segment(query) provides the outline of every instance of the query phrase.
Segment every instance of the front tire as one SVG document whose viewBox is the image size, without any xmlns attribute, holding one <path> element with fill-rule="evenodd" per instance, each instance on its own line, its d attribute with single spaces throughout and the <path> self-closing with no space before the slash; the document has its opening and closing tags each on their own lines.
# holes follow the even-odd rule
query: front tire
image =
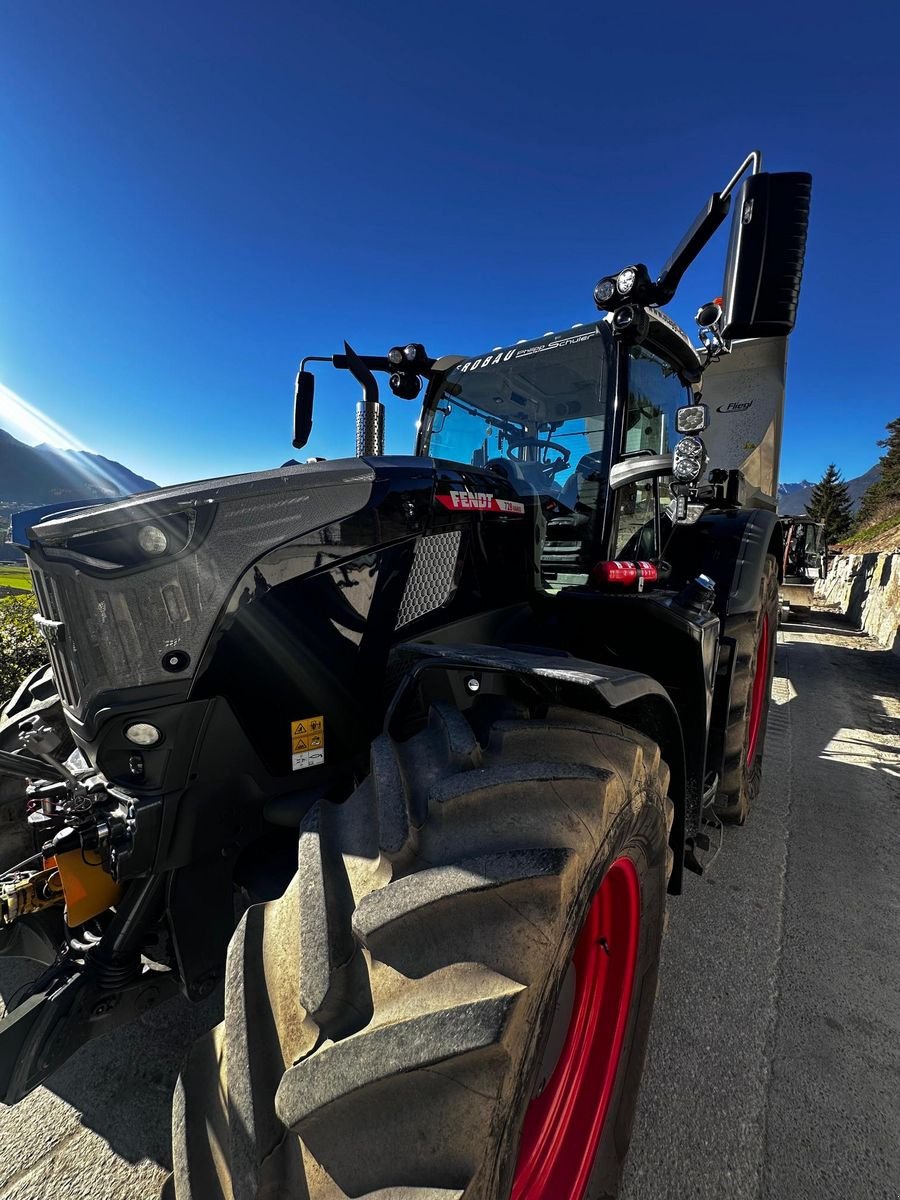
<svg viewBox="0 0 900 1200">
<path fill-rule="evenodd" d="M 372 773 L 345 804 L 317 806 L 301 829 L 298 873 L 282 898 L 246 913 L 228 952 L 225 1022 L 195 1046 L 176 1091 L 173 1131 L 175 1186 L 178 1200 L 271 1198 L 405 1200 L 590 1200 L 614 1194 L 629 1140 L 657 979 L 667 877 L 670 868 L 668 772 L 656 745 L 634 730 L 597 716 L 557 708 L 540 720 L 496 722 L 480 743 L 462 713 L 435 704 L 426 729 L 402 745 L 380 736 L 372 746 Z M 558 1108 L 554 1094 L 573 1102 L 571 1121 L 548 1123 L 541 1110 Z M 578 1043 L 586 1023 L 595 1033 Z M 578 1071 L 585 1054 L 593 1069 Z"/>
</svg>

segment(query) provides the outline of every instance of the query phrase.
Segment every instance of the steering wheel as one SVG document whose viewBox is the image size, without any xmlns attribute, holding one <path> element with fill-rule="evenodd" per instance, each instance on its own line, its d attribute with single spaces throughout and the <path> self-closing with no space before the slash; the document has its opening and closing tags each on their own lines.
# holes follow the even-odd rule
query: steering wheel
<svg viewBox="0 0 900 1200">
<path fill-rule="evenodd" d="M 562 444 L 533 437 L 523 437 L 510 442 L 507 448 L 506 457 L 515 462 L 522 463 L 526 462 L 515 453 L 528 447 L 533 447 L 543 450 L 553 450 L 561 454 L 561 458 L 553 462 L 540 460 L 533 465 L 539 466 L 550 482 L 557 472 L 567 469 L 571 453 L 570 449 Z"/>
</svg>

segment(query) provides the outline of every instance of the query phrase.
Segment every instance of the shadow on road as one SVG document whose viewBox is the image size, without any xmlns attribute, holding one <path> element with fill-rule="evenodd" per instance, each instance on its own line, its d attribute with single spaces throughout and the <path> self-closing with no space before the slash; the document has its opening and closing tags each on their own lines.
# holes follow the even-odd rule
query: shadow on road
<svg viewBox="0 0 900 1200">
<path fill-rule="evenodd" d="M 896 739 L 900 731 L 900 659 L 889 650 L 875 650 L 867 640 L 866 648 L 792 639 L 788 647 L 792 666 L 792 681 L 798 690 L 791 702 L 802 701 L 813 718 L 805 729 L 805 737 L 813 736 L 815 742 L 807 748 L 823 759 L 869 770 L 886 771 L 900 778 L 900 757 Z M 814 694 L 802 696 L 803 679 L 816 680 L 816 689 L 827 687 L 833 693 L 827 706 Z M 840 724 L 828 720 L 826 713 L 837 713 L 844 718 Z M 842 629 L 841 639 L 848 636 Z"/>
<path fill-rule="evenodd" d="M 762 790 L 744 828 L 727 827 L 721 852 L 701 879 L 688 878 L 683 896 L 673 899 L 649 1054 L 622 1200 L 679 1200 L 688 1195 L 700 1200 L 867 1200 L 873 1196 L 900 1196 L 900 1094 L 895 1084 L 900 1075 L 900 947 L 897 936 L 897 859 L 900 852 L 900 660 L 830 613 L 815 612 L 809 620 L 782 624 L 776 661 L 777 682 L 769 715 Z"/>
<path fill-rule="evenodd" d="M 54 1134 L 67 1132 L 59 1126 L 77 1130 L 79 1124 L 99 1134 L 115 1153 L 132 1164 L 147 1158 L 171 1170 L 170 1131 L 171 1098 L 175 1080 L 191 1043 L 220 1019 L 221 995 L 216 995 L 196 1006 L 179 997 L 140 1018 L 81 1048 L 41 1088 L 12 1109 L 0 1109 L 0 1142 L 6 1143 L 12 1136 L 26 1138 L 31 1125 L 46 1127 L 49 1117 L 59 1119 Z M 39 973 L 40 967 L 26 960 L 0 958 L 0 995 L 7 1004 L 19 987 Z M 48 1105 L 45 1089 L 72 1108 Z M 6 1175 L 5 1163 L 0 1161 L 0 1188 Z M 36 1127 L 31 1136 L 43 1136 Z"/>
</svg>

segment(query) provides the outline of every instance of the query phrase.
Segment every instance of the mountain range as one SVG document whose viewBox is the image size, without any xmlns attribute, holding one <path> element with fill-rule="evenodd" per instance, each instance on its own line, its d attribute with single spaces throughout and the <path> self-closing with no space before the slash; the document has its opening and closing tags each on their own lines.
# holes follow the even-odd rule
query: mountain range
<svg viewBox="0 0 900 1200">
<path fill-rule="evenodd" d="M 815 483 L 805 480 L 795 483 L 784 483 L 778 485 L 778 512 L 782 515 L 804 515 L 811 498 Z M 870 486 L 880 478 L 880 466 L 877 464 L 862 475 L 846 481 L 852 504 L 854 514 L 858 509 L 863 495 Z"/>
<path fill-rule="evenodd" d="M 122 464 L 87 451 L 61 449 L 45 444 L 30 447 L 0 428 L 0 503 L 14 503 L 21 506 L 46 504 L 57 500 L 84 499 L 100 500 L 157 488 L 157 484 L 136 474 Z"/>
<path fill-rule="evenodd" d="M 31 446 L 18 440 L 5 430 L 0 429 L 0 559 L 20 561 L 22 553 L 5 543 L 5 529 L 12 514 L 25 509 L 67 500 L 102 501 L 158 488 L 154 482 L 138 475 L 120 463 L 88 451 L 61 449 L 45 444 Z"/>
</svg>

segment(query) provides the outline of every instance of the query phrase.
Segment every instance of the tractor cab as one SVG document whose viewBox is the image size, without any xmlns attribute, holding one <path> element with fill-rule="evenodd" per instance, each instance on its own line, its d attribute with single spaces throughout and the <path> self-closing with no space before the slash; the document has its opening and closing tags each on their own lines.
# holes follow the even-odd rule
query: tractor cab
<svg viewBox="0 0 900 1200">
<path fill-rule="evenodd" d="M 533 498 L 544 518 L 542 565 L 545 584 L 552 588 L 585 581 L 591 565 L 599 560 L 624 558 L 659 559 L 663 548 L 661 539 L 675 522 L 676 497 L 672 490 L 672 456 L 679 441 L 678 410 L 693 407 L 692 383 L 700 378 L 700 361 L 687 336 L 655 312 L 635 330 L 611 317 L 459 361 L 435 379 L 427 392 L 416 454 L 483 468 L 505 477 L 520 496 Z"/>
<path fill-rule="evenodd" d="M 306 445 L 312 425 L 314 378 L 306 364 L 323 361 L 350 372 L 364 389 L 357 410 L 357 456 L 383 455 L 385 414 L 374 372 L 386 372 L 394 396 L 413 401 L 427 382 L 416 448 L 416 456 L 478 470 L 481 495 L 483 473 L 500 478 L 538 518 L 536 535 L 543 585 L 552 590 L 586 583 L 625 561 L 626 582 L 659 582 L 672 577 L 667 555 L 678 526 L 691 524 L 711 508 L 766 508 L 774 512 L 786 341 L 795 319 L 811 181 L 805 173 L 762 174 L 758 152 L 750 153 L 723 189 L 710 197 L 655 280 L 644 264 L 636 263 L 597 281 L 592 298 L 603 315 L 591 323 L 471 357 L 431 358 L 420 343 L 394 346 L 385 356 L 359 356 L 345 343 L 343 355 L 304 358 L 297 379 L 294 446 Z M 702 306 L 696 315 L 700 348 L 664 313 L 685 272 L 726 218 L 736 191 L 735 210 L 721 296 Z M 685 559 L 684 578 L 706 555 L 694 550 Z M 715 419 L 702 386 L 710 377 Z M 710 428 L 711 445 L 701 436 Z"/>
<path fill-rule="evenodd" d="M 609 454 L 607 417 L 612 339 L 608 327 L 601 322 L 502 349 L 459 362 L 431 389 L 426 401 L 416 453 L 494 470 L 509 480 L 517 491 L 574 507 L 578 495 L 578 475 L 606 468 Z"/>
</svg>

